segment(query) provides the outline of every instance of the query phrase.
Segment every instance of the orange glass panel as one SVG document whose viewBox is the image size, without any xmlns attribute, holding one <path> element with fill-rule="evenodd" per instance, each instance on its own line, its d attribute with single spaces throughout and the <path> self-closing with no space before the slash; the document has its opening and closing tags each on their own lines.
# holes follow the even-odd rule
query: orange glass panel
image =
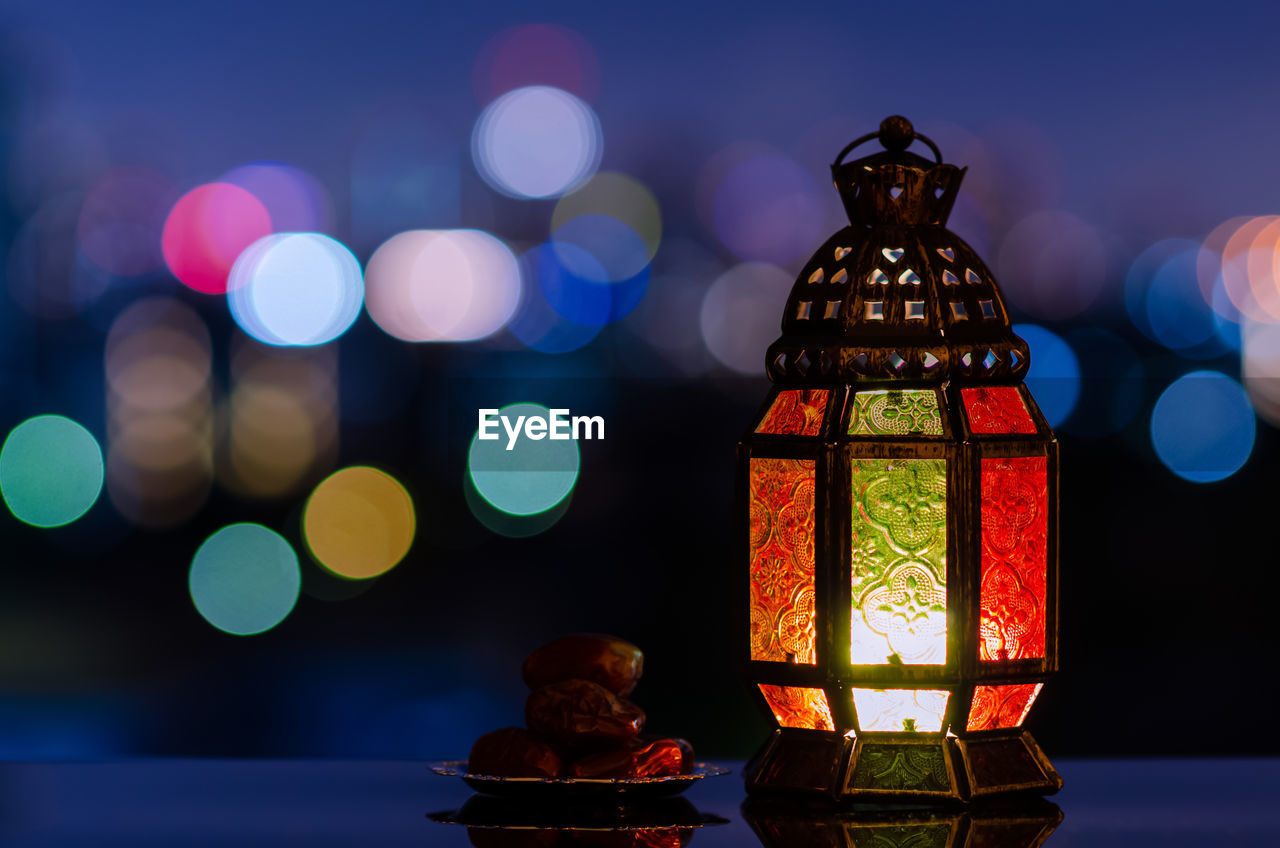
<svg viewBox="0 0 1280 848">
<path fill-rule="evenodd" d="M 995 387 L 963 388 L 961 392 L 968 418 L 970 429 L 973 433 L 988 434 L 1032 434 L 1036 432 L 1036 427 L 1018 388 L 1013 386 L 993 386 Z"/>
<path fill-rule="evenodd" d="M 949 694 L 947 690 L 897 689 L 883 690 L 855 688 L 851 691 L 861 732 L 938 732 L 942 730 Z"/>
<path fill-rule="evenodd" d="M 1045 657 L 1046 646 L 1047 524 L 1048 501 L 1046 457 L 1022 457 L 1018 458 L 983 458 L 981 470 L 981 571 L 979 648 L 982 661 L 1003 661 Z"/>
<path fill-rule="evenodd" d="M 780 727 L 834 731 L 834 724 L 828 700 L 824 691 L 820 688 L 798 687 L 787 687 L 760 683 L 760 688 Z"/>
<path fill-rule="evenodd" d="M 814 518 L 815 464 L 813 460 L 765 458 L 753 458 L 750 462 L 750 635 L 752 660 L 815 664 Z"/>
<path fill-rule="evenodd" d="M 1042 683 L 1002 685 L 981 685 L 976 687 L 966 728 L 973 731 L 1020 727 L 1042 687 Z"/>
<path fill-rule="evenodd" d="M 780 392 L 762 421 L 756 429 L 756 433 L 807 436 L 815 436 L 819 434 L 829 395 L 828 390 L 784 390 Z"/>
</svg>

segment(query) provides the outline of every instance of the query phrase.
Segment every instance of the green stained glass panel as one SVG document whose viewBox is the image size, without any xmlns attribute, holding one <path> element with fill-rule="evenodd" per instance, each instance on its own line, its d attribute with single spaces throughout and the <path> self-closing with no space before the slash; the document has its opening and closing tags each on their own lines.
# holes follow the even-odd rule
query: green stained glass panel
<svg viewBox="0 0 1280 848">
<path fill-rule="evenodd" d="M 859 392 L 854 395 L 847 434 L 873 436 L 924 435 L 943 435 L 942 421 L 936 392 L 931 389 L 885 390 Z"/>
<path fill-rule="evenodd" d="M 949 792 L 950 786 L 942 745 L 866 744 L 859 752 L 851 784 L 853 788 L 893 791 Z"/>
<path fill-rule="evenodd" d="M 852 490 L 851 571 L 852 575 L 851 660 L 854 664 L 941 664 L 946 662 L 946 498 L 947 466 L 943 459 L 903 459 L 853 458 L 851 470 Z"/>
</svg>

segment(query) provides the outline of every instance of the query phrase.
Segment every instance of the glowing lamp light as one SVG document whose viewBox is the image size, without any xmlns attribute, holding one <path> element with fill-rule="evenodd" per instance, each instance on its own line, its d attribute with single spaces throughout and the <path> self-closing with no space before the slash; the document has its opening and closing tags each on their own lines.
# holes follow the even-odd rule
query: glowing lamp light
<svg viewBox="0 0 1280 848">
<path fill-rule="evenodd" d="M 1062 781 L 1024 725 L 1046 681 L 1058 668 L 1058 446 L 1048 423 L 1024 384 L 1030 363 L 1028 345 L 1011 326 L 1002 293 L 981 258 L 945 226 L 965 170 L 943 162 L 938 148 L 899 116 L 842 150 L 831 170 L 852 225 L 833 235 L 803 268 L 786 301 L 781 336 L 768 347 L 765 367 L 774 387 L 739 447 L 740 558 L 745 610 L 743 659 L 757 702 L 777 727 L 745 772 L 750 793 L 809 793 L 858 802 L 972 800 L 1015 793 L 1050 794 Z M 845 164 L 854 146 L 877 138 L 886 150 Z M 931 160 L 906 150 L 917 139 L 932 150 Z"/>
</svg>

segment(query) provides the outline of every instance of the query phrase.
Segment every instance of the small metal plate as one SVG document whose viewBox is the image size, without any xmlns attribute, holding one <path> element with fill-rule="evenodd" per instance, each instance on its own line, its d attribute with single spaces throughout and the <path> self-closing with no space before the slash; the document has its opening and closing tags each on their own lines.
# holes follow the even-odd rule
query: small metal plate
<svg viewBox="0 0 1280 848">
<path fill-rule="evenodd" d="M 708 763 L 696 763 L 692 773 L 668 776 L 637 778 L 556 778 L 508 777 L 474 774 L 467 771 L 468 762 L 464 760 L 428 764 L 435 774 L 461 778 L 475 791 L 494 796 L 545 801 L 563 801 L 658 798 L 679 794 L 699 780 L 730 773 L 730 769 Z"/>
</svg>

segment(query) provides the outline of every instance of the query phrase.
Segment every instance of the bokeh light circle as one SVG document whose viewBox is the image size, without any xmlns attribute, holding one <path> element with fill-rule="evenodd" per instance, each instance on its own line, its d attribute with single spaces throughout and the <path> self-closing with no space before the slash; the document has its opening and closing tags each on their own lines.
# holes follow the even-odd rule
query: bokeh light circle
<svg viewBox="0 0 1280 848">
<path fill-rule="evenodd" d="M 662 240 L 662 218 L 658 202 L 652 192 L 636 179 L 616 172 L 599 172 L 579 188 L 561 198 L 556 204 L 552 213 L 551 228 L 553 232 L 580 216 L 596 215 L 607 216 L 625 225 L 643 241 L 646 249 L 646 259 L 641 266 L 654 257 Z"/>
<path fill-rule="evenodd" d="M 277 346 L 309 346 L 327 343 L 344 333 L 357 318 L 363 304 L 364 284 L 359 262 L 348 248 L 330 237 L 314 233 L 289 233 L 268 236 L 249 246 L 236 261 L 230 272 L 228 298 L 232 315 L 238 325 L 258 341 Z"/>
<path fill-rule="evenodd" d="M 1076 316 L 1092 305 L 1102 291 L 1106 270 L 1106 254 L 1100 236 L 1093 226 L 1068 212 L 1045 210 L 1031 214 L 1013 226 L 1005 236 L 998 255 L 998 268 L 1000 284 L 1010 304 L 1042 320 L 1060 320 Z"/>
<path fill-rule="evenodd" d="M 272 232 L 272 222 L 266 207 L 250 192 L 236 185 L 215 182 L 198 186 L 182 196 L 169 212 L 164 225 L 161 241 L 164 259 L 172 274 L 191 289 L 204 293 L 222 293 L 226 291 L 231 268 L 242 251 L 254 242 Z"/>
<path fill-rule="evenodd" d="M 598 118 L 587 104 L 568 92 L 549 86 L 529 86 L 511 91 L 497 98 L 483 111 L 475 126 L 472 137 L 472 154 L 479 173 L 491 187 L 505 195 L 518 198 L 546 198 L 564 194 L 591 176 L 599 166 L 603 144 Z"/>
<path fill-rule="evenodd" d="M 189 573 L 189 591 L 196 609 L 215 628 L 232 635 L 252 635 L 264 632 L 278 625 L 294 608 L 300 593 L 301 575 L 298 559 L 291 545 L 279 534 L 258 524 L 242 523 L 224 527 L 210 536 L 196 552 Z"/>
<path fill-rule="evenodd" d="M 522 286 L 519 264 L 505 243 L 482 230 L 457 230 L 413 230 L 400 233 L 383 243 L 369 260 L 365 270 L 365 306 L 374 322 L 389 334 L 406 341 L 469 341 L 487 337 L 507 324 L 519 304 Z"/>
<path fill-rule="evenodd" d="M 103 454 L 97 440 L 79 423 L 58 415 L 44 415 L 26 419 L 11 432 L 0 449 L 0 493 L 11 512 L 23 522 L 41 527 L 61 526 L 75 521 L 91 508 L 101 493 L 104 477 Z"/>
<path fill-rule="evenodd" d="M 1219 372 L 1204 370 L 1187 374 L 1174 381 L 1159 397 L 1152 412 L 1150 429 L 1153 446 L 1160 460 L 1179 477 L 1194 482 L 1215 482 L 1230 476 L 1240 469 L 1251 455 L 1256 435 L 1256 421 L 1250 400 L 1239 383 Z"/>
<path fill-rule="evenodd" d="M 598 89 L 598 59 L 590 43 L 575 31 L 556 24 L 537 23 L 513 26 L 498 33 L 481 48 L 476 61 L 474 79 L 476 95 L 484 103 L 503 93 L 516 88 L 538 84 L 552 86 L 568 91 L 586 100 L 591 100 Z"/>
<path fill-rule="evenodd" d="M 293 166 L 278 162 L 254 162 L 235 168 L 223 175 L 219 181 L 238 186 L 248 191 L 264 205 L 269 214 L 273 229 L 279 232 L 327 232 L 334 226 L 332 205 L 325 187 L 312 175 Z"/>
<path fill-rule="evenodd" d="M 562 265 L 561 256 L 573 249 L 562 246 L 560 251 L 548 243 L 534 247 L 520 256 L 519 263 L 525 286 L 520 305 L 507 326 L 510 333 L 524 345 L 540 352 L 554 354 L 567 353 L 585 346 L 599 334 L 613 308 L 613 297 L 627 295 L 626 284 L 600 284 L 574 277 Z M 565 317 L 559 309 L 577 314 L 589 320 L 578 322 Z M 594 260 L 587 254 L 577 259 L 581 263 Z"/>
<path fill-rule="evenodd" d="M 317 561 L 330 571 L 347 578 L 366 579 L 385 573 L 400 562 L 410 549 L 415 535 L 416 521 L 412 499 L 407 491 L 395 478 L 375 468 L 358 466 L 342 469 L 332 474 L 319 484 L 308 499 L 303 514 L 303 533 L 309 549 Z"/>
<path fill-rule="evenodd" d="M 1197 266 L 1200 250 L 1199 246 L 1191 246 L 1164 261 L 1152 277 L 1146 296 L 1146 320 L 1154 338 L 1166 347 L 1199 358 L 1221 354 L 1225 350 L 1218 337 L 1214 310 L 1202 299 L 1197 276 Z"/>
<path fill-rule="evenodd" d="M 1043 327 L 1031 324 L 1017 324 L 1013 326 L 1014 333 L 1026 341 L 1031 351 L 1031 363 L 1025 381 L 1051 428 L 1059 426 L 1074 410 L 1081 393 L 1079 360 L 1071 347 L 1062 337 Z"/>
<path fill-rule="evenodd" d="M 822 190 L 810 174 L 789 158 L 779 153 L 766 152 L 748 156 L 730 167 L 714 191 L 711 214 L 715 233 L 722 243 L 739 258 L 782 265 L 803 258 L 814 248 L 814 234 L 821 232 L 825 217 Z"/>
<path fill-rule="evenodd" d="M 1245 387 L 1258 415 L 1275 426 L 1280 426 L 1280 324 L 1260 323 L 1246 320 L 1242 328 L 1241 339 L 1242 370 Z"/>
<path fill-rule="evenodd" d="M 718 361 L 739 373 L 759 375 L 765 370 L 764 354 L 768 345 L 779 336 L 779 305 L 785 302 L 793 282 L 792 276 L 776 266 L 753 262 L 737 265 L 718 277 L 707 291 L 701 305 L 700 322 L 704 343 Z"/>
<path fill-rule="evenodd" d="M 578 444 L 575 440 L 530 439 L 522 432 L 511 450 L 507 450 L 509 437 L 503 424 L 498 420 L 492 429 L 499 437 L 492 440 L 481 439 L 479 429 L 473 437 L 468 454 L 468 472 L 477 492 L 494 508 L 516 516 L 534 515 L 552 509 L 572 492 L 578 478 L 581 459 Z M 516 403 L 502 408 L 499 412 L 515 427 L 519 416 L 549 418 L 549 408 L 535 403 Z"/>
<path fill-rule="evenodd" d="M 161 238 L 167 213 L 172 206 L 176 189 L 164 175 L 146 168 L 132 166 L 114 169 L 103 176 L 88 193 L 80 210 L 77 225 L 78 244 L 85 256 L 97 266 L 114 275 L 128 277 L 149 273 L 162 268 Z"/>
</svg>

